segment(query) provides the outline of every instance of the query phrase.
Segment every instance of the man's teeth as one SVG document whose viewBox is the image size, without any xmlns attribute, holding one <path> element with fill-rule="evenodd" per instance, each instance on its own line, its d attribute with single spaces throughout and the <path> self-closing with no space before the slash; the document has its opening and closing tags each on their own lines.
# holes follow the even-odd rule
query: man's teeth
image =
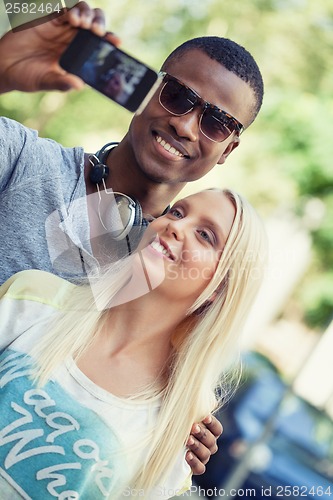
<svg viewBox="0 0 333 500">
<path fill-rule="evenodd" d="M 156 139 L 159 144 L 166 150 L 171 153 L 177 155 L 175 156 L 183 157 L 184 155 L 164 140 L 159 136 L 157 136 Z"/>
<path fill-rule="evenodd" d="M 166 248 L 156 241 L 153 241 L 151 244 L 152 248 L 153 248 L 159 252 L 170 258 L 172 258 L 171 254 L 170 254 Z"/>
</svg>

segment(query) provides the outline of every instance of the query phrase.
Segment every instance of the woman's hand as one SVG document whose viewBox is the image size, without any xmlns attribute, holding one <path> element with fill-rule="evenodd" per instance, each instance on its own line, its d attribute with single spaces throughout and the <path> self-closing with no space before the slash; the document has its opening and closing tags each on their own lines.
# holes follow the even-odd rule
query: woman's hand
<svg viewBox="0 0 333 500">
<path fill-rule="evenodd" d="M 100 36 L 105 36 L 105 18 L 102 9 L 92 9 L 86 2 L 80 2 L 62 15 L 51 20 L 34 27 L 15 32 L 8 32 L 0 41 L 0 93 L 17 90 L 30 92 L 44 90 L 60 90 L 79 89 L 85 84 L 81 79 L 64 71 L 58 64 L 59 58 L 75 36 L 78 28 L 88 29 Z M 119 40 L 115 35 L 109 34 L 105 37 L 115 45 L 119 45 Z"/>
<path fill-rule="evenodd" d="M 208 415 L 203 421 L 198 424 L 193 424 L 191 431 L 191 434 L 186 444 L 188 451 L 186 454 L 186 461 L 190 466 L 194 475 L 200 475 L 204 473 L 206 469 L 206 466 L 212 454 L 216 453 L 218 449 L 217 444 L 217 440 L 223 432 L 222 424 L 212 415 Z"/>
</svg>

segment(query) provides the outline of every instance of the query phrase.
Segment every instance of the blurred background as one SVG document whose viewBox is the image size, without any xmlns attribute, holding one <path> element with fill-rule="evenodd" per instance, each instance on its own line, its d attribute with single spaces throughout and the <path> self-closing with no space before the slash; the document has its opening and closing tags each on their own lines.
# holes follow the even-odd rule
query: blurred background
<svg viewBox="0 0 333 500">
<path fill-rule="evenodd" d="M 246 195 L 255 206 L 265 221 L 270 241 L 270 258 L 265 282 L 246 327 L 242 346 L 243 378 L 236 396 L 218 415 L 224 426 L 218 453 L 211 460 L 203 477 L 196 477 L 191 496 L 213 498 L 231 497 L 280 498 L 290 497 L 333 498 L 333 492 L 333 239 L 333 3 L 328 0 L 245 0 L 237 3 L 218 0 L 170 0 L 163 2 L 140 0 L 90 2 L 106 11 L 109 29 L 122 37 L 122 48 L 157 70 L 170 51 L 188 38 L 205 35 L 217 35 L 230 38 L 245 46 L 254 56 L 262 71 L 265 83 L 265 96 L 262 111 L 253 125 L 242 135 L 242 147 L 235 150 L 225 165 L 216 167 L 205 179 L 189 184 L 182 194 L 188 194 L 212 186 L 231 187 Z M 53 138 L 66 146 L 82 145 L 88 151 L 95 152 L 106 142 L 120 140 L 127 130 L 132 115 L 91 89 L 79 92 L 22 94 L 16 91 L 0 97 L 0 113 L 38 130 L 41 136 Z M 8 29 L 8 20 L 0 5 L 1 33 Z"/>
</svg>

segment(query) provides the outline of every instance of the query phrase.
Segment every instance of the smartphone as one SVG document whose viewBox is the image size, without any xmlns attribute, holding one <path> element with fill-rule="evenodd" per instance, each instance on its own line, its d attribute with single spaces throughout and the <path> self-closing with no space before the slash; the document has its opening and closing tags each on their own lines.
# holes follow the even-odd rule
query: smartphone
<svg viewBox="0 0 333 500">
<path fill-rule="evenodd" d="M 78 76 L 85 82 L 95 89 L 130 111 L 135 113 L 158 80 L 158 73 L 133 57 L 119 49 L 109 42 L 87 30 L 79 29 L 78 33 L 61 57 L 59 63 L 63 69 Z"/>
</svg>

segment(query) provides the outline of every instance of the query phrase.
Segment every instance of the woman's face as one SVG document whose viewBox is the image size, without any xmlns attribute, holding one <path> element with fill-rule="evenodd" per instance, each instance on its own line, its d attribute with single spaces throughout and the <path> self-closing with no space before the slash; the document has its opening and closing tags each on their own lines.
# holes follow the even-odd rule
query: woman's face
<svg viewBox="0 0 333 500">
<path fill-rule="evenodd" d="M 221 254 L 232 226 L 235 214 L 234 204 L 220 191 L 206 190 L 183 199 L 174 204 L 167 214 L 153 221 L 145 233 L 139 248 L 140 259 L 143 260 L 150 283 L 151 288 L 155 287 L 161 293 L 165 294 L 173 300 L 184 301 L 189 307 L 204 290 L 214 275 Z"/>
</svg>

